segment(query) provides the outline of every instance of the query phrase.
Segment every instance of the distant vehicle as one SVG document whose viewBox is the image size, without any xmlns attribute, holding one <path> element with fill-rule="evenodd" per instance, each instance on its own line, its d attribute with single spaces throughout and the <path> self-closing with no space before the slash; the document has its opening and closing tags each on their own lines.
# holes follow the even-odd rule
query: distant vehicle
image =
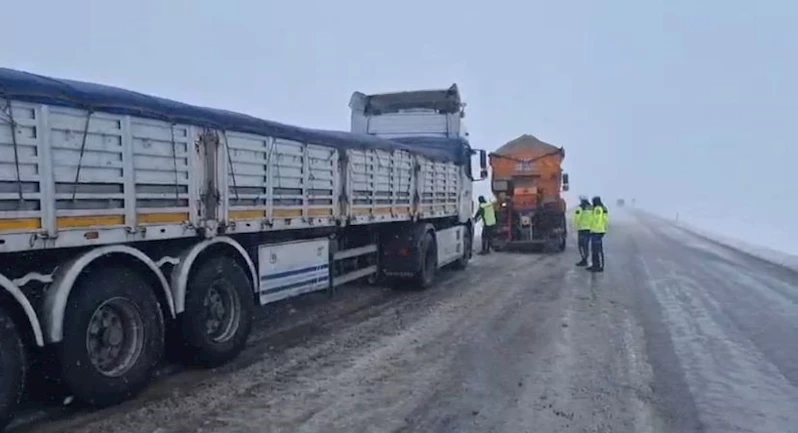
<svg viewBox="0 0 798 433">
<path fill-rule="evenodd" d="M 621 198 L 619 198 L 618 200 L 617 198 L 616 205 L 619 207 L 623 207 L 625 204 L 625 200 Z"/>
<path fill-rule="evenodd" d="M 466 138 L 445 133 L 459 128 L 464 106 L 456 89 L 367 96 L 358 93 L 352 97 L 352 132 L 315 130 L 281 124 L 223 110 L 203 108 L 103 85 L 44 77 L 0 67 L 0 85 L 6 100 L 0 102 L 0 331 L 0 431 L 20 400 L 28 368 L 25 349 L 53 348 L 65 387 L 78 399 L 96 406 L 116 405 L 146 387 L 167 346 L 185 346 L 186 359 L 208 366 L 224 364 L 240 353 L 250 333 L 254 307 L 378 275 L 421 289 L 431 286 L 442 266 L 466 267 L 472 252 L 472 181 L 487 178 L 486 152 L 472 150 Z M 471 155 L 480 153 L 480 179 L 471 174 Z"/>
<path fill-rule="evenodd" d="M 565 155 L 564 149 L 544 142 L 531 135 L 523 135 L 503 145 L 489 156 L 492 173 L 492 192 L 498 197 L 497 224 L 492 244 L 498 250 L 511 247 L 542 246 L 546 249 L 560 251 L 565 250 L 567 237 L 566 206 L 561 191 L 568 191 L 569 183 L 568 174 L 562 172 L 562 165 Z"/>
</svg>

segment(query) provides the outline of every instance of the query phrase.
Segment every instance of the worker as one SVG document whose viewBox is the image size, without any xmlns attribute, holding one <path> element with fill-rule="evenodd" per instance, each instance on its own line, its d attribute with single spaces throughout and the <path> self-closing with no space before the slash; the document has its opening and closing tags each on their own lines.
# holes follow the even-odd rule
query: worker
<svg viewBox="0 0 798 433">
<path fill-rule="evenodd" d="M 592 198 L 592 214 L 590 224 L 590 234 L 592 258 L 591 266 L 586 269 L 595 272 L 603 272 L 604 268 L 604 262 L 603 239 L 607 231 L 609 222 L 607 209 L 603 204 L 599 195 Z"/>
<path fill-rule="evenodd" d="M 483 220 L 482 241 L 482 246 L 480 254 L 488 254 L 490 251 L 493 233 L 496 223 L 496 215 L 493 203 L 488 203 L 483 195 L 478 197 L 479 207 L 474 218 L 476 223 L 481 219 Z"/>
<path fill-rule="evenodd" d="M 580 205 L 576 208 L 574 216 L 574 225 L 578 235 L 578 247 L 581 259 L 575 266 L 588 266 L 589 251 L 592 216 L 592 207 L 586 196 L 580 196 Z"/>
</svg>

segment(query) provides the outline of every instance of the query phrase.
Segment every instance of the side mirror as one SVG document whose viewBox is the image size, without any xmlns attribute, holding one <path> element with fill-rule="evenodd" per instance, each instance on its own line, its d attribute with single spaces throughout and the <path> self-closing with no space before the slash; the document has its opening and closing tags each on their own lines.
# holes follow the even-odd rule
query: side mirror
<svg viewBox="0 0 798 433">
<path fill-rule="evenodd" d="M 480 180 L 484 180 L 488 177 L 487 162 L 487 155 L 485 151 L 486 150 L 479 150 L 480 172 Z"/>
<path fill-rule="evenodd" d="M 568 173 L 563 173 L 562 176 L 562 190 L 565 192 L 569 191 L 569 177 Z"/>
</svg>

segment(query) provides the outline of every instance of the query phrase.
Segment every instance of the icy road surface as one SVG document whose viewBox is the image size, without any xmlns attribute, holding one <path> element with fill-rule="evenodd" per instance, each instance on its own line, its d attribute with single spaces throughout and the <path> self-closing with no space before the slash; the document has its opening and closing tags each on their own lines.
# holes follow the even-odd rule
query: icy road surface
<svg viewBox="0 0 798 433">
<path fill-rule="evenodd" d="M 564 255 L 495 254 L 476 258 L 465 272 L 447 272 L 440 286 L 426 292 L 410 293 L 363 287 L 344 288 L 332 301 L 320 294 L 268 309 L 244 354 L 231 365 L 216 371 L 185 371 L 160 379 L 136 400 L 108 410 L 76 413 L 17 427 L 18 432 L 147 432 L 617 432 L 798 432 L 798 274 L 700 238 L 645 216 L 615 212 L 611 231 L 606 240 L 607 272 L 596 276 L 573 266 L 577 259 L 573 247 Z"/>
</svg>

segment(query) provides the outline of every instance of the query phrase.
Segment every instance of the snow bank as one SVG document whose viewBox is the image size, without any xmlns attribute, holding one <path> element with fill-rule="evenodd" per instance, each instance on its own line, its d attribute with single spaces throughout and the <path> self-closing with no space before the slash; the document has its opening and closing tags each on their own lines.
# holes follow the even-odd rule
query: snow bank
<svg viewBox="0 0 798 433">
<path fill-rule="evenodd" d="M 637 210 L 692 234 L 706 239 L 716 243 L 742 252 L 765 261 L 798 271 L 798 256 L 790 254 L 760 245 L 756 245 L 748 242 L 701 228 L 694 224 L 680 220 L 671 220 L 662 218 L 644 211 Z"/>
</svg>

